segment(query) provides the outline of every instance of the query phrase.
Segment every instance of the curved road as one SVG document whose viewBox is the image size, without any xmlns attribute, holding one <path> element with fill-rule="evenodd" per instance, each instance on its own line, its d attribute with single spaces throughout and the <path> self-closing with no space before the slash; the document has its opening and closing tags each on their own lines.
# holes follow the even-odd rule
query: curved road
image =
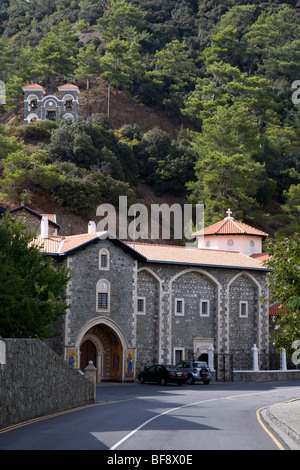
<svg viewBox="0 0 300 470">
<path fill-rule="evenodd" d="M 256 384 L 211 383 L 208 387 L 201 384 L 179 386 L 171 385 L 164 387 L 153 384 L 101 384 L 97 386 L 97 402 L 93 405 L 41 418 L 0 430 L 0 450 L 101 450 L 122 451 L 126 450 L 173 451 L 172 455 L 181 451 L 210 450 L 279 450 L 280 446 L 272 437 L 273 431 L 268 434 L 257 417 L 257 410 L 270 405 L 300 397 L 300 389 L 299 382 L 276 382 Z"/>
</svg>

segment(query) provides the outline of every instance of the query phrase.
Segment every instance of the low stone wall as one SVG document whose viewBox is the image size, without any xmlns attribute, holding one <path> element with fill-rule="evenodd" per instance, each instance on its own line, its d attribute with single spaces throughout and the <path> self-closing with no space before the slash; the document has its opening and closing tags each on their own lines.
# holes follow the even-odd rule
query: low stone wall
<svg viewBox="0 0 300 470">
<path fill-rule="evenodd" d="M 238 371 L 234 370 L 233 373 L 233 382 L 251 382 L 255 383 L 260 382 L 282 381 L 299 380 L 300 382 L 300 370 L 279 370 L 257 371 Z"/>
<path fill-rule="evenodd" d="M 2 344 L 2 351 L 0 365 L 0 428 L 41 416 L 95 402 L 95 385 L 85 377 L 81 375 L 69 365 L 52 350 L 38 339 L 3 339 Z"/>
</svg>

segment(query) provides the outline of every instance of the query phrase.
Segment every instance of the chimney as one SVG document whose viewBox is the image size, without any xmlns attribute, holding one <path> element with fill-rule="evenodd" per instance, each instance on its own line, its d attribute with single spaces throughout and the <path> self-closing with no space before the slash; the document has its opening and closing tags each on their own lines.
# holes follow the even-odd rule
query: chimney
<svg viewBox="0 0 300 470">
<path fill-rule="evenodd" d="M 48 238 L 48 218 L 46 216 L 42 216 L 41 223 L 41 237 L 44 238 Z"/>
<path fill-rule="evenodd" d="M 93 221 L 89 221 L 88 228 L 88 232 L 89 234 L 93 234 L 96 233 L 96 223 Z"/>
</svg>

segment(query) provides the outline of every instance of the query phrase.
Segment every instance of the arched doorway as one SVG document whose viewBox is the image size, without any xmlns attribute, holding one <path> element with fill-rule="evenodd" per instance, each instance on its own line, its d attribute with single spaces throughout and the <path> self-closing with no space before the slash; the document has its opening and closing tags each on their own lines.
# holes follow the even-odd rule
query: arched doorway
<svg viewBox="0 0 300 470">
<path fill-rule="evenodd" d="M 115 323 L 106 319 L 101 320 L 95 320 L 87 323 L 80 333 L 77 342 L 78 348 L 80 352 L 80 366 L 83 370 L 91 359 L 97 370 L 97 382 L 104 381 L 123 381 L 125 376 L 125 357 L 128 347 L 124 336 L 122 332 Z"/>
<path fill-rule="evenodd" d="M 198 360 L 199 361 L 203 361 L 207 363 L 208 365 L 208 353 L 203 353 L 199 355 Z"/>
<path fill-rule="evenodd" d="M 80 348 L 80 369 L 84 370 L 87 366 L 90 360 L 91 361 L 92 361 L 95 366 L 97 362 L 97 353 L 95 344 L 91 341 L 92 340 L 86 339 L 82 344 Z"/>
</svg>

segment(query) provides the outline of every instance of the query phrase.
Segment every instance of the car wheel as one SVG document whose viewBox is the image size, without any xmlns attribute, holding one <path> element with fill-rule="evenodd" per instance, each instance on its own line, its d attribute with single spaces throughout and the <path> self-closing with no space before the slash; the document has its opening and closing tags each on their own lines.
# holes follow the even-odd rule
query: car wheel
<svg viewBox="0 0 300 470">
<path fill-rule="evenodd" d="M 189 376 L 187 380 L 187 382 L 189 385 L 193 385 L 194 383 L 194 378 L 191 376 Z"/>
<path fill-rule="evenodd" d="M 144 377 L 140 377 L 140 383 L 143 384 L 145 383 L 145 381 Z"/>
<path fill-rule="evenodd" d="M 161 378 L 160 383 L 160 385 L 165 386 L 167 383 L 165 378 Z"/>
<path fill-rule="evenodd" d="M 200 375 L 203 379 L 204 378 L 208 376 L 209 374 L 209 370 L 207 368 L 203 368 L 202 370 L 201 368 Z"/>
</svg>

